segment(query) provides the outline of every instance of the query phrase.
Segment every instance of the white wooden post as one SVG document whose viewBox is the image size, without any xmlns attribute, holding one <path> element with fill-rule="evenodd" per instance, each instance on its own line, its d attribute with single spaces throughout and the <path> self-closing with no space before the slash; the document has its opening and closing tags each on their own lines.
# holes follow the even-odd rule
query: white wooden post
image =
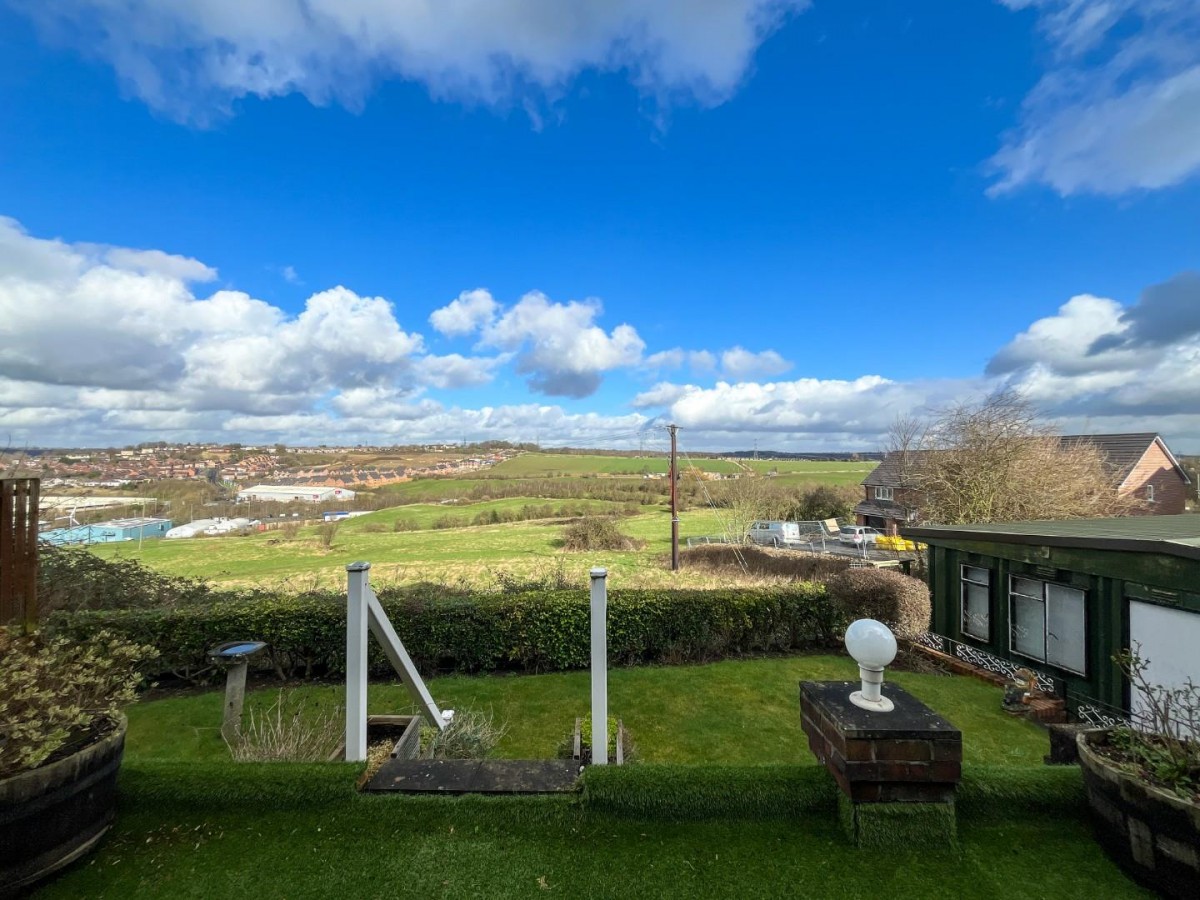
<svg viewBox="0 0 1200 900">
<path fill-rule="evenodd" d="M 368 562 L 356 562 L 346 566 L 348 574 L 347 620 L 346 717 L 346 761 L 365 761 L 367 753 L 367 647 L 368 625 L 367 603 L 369 570 L 372 565 Z"/>
<path fill-rule="evenodd" d="M 606 765 L 608 761 L 607 735 L 607 659 L 606 616 L 607 599 L 606 590 L 607 569 L 598 567 L 591 569 L 590 621 L 591 625 L 591 674 L 592 764 Z"/>
</svg>

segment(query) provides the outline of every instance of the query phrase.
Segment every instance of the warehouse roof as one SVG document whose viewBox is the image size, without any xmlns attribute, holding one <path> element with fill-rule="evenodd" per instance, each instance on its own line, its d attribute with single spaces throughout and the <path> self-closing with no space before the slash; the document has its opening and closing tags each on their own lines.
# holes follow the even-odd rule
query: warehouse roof
<svg viewBox="0 0 1200 900">
<path fill-rule="evenodd" d="M 1184 514 L 1167 516 L 1134 516 L 1117 518 L 1053 520 L 945 526 L 926 526 L 902 528 L 901 533 L 906 537 L 934 543 L 945 540 L 984 541 L 1027 545 L 1090 549 L 1100 549 L 1167 554 L 1200 560 L 1200 515 Z"/>
</svg>

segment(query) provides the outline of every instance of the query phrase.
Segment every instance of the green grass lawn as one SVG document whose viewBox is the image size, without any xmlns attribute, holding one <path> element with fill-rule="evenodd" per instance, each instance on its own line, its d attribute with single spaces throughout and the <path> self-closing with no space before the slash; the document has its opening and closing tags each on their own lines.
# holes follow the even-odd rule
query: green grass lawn
<svg viewBox="0 0 1200 900">
<path fill-rule="evenodd" d="M 797 683 L 801 680 L 848 680 L 857 677 L 855 664 L 846 656 L 821 654 L 719 662 L 701 666 L 618 668 L 610 673 L 610 708 L 630 729 L 642 760 L 649 762 L 699 764 L 814 764 L 799 727 Z M 442 708 L 488 710 L 509 728 L 497 754 L 509 758 L 551 758 L 560 739 L 571 729 L 574 718 L 589 711 L 589 676 L 587 671 L 528 676 L 455 676 L 433 679 L 429 689 Z M 974 679 L 889 671 L 888 677 L 920 697 L 963 730 L 966 762 L 1040 766 L 1049 744 L 1044 731 L 1001 712 L 999 689 Z M 130 710 L 129 758 L 185 758 L 208 760 L 224 758 L 226 750 L 218 732 L 223 698 L 217 691 L 176 699 L 139 704 Z M 400 684 L 372 684 L 369 703 L 372 714 L 410 712 L 409 696 Z M 293 691 L 311 710 L 344 703 L 344 686 L 306 685 Z M 277 689 L 268 688 L 250 693 L 247 707 L 267 706 L 277 698 Z"/>
<path fill-rule="evenodd" d="M 622 669 L 611 672 L 612 707 L 631 725 L 645 760 L 629 770 L 597 772 L 595 796 L 539 798 L 363 796 L 352 789 L 360 767 L 352 765 L 234 764 L 225 760 L 213 727 L 221 712 L 220 693 L 148 702 L 132 708 L 118 822 L 97 852 L 39 892 L 44 897 L 299 898 L 408 896 L 514 898 L 554 895 L 606 898 L 715 897 L 1127 898 L 1146 897 L 1103 856 L 1081 814 L 1078 771 L 1042 767 L 1045 734 L 999 712 L 999 690 L 967 678 L 896 674 L 896 679 L 963 727 L 967 757 L 959 803 L 959 848 L 859 851 L 846 842 L 837 824 L 835 788 L 801 746 L 795 684 L 801 678 L 847 677 L 853 665 L 843 656 L 801 656 L 674 668 Z M 503 749 L 507 755 L 543 755 L 571 715 L 588 701 L 586 675 L 436 679 L 431 691 L 445 703 L 495 708 L 514 727 Z M 398 689 L 380 684 L 371 686 L 372 707 L 391 711 L 403 703 Z M 621 796 L 648 789 L 658 813 L 631 814 Z M 699 815 L 686 815 L 689 785 L 702 788 L 717 807 Z M 333 700 L 336 688 L 308 687 L 312 699 Z M 654 760 L 703 764 L 654 766 Z M 264 690 L 251 698 L 260 703 L 274 694 Z M 756 791 L 764 805 L 745 802 Z"/>
<path fill-rule="evenodd" d="M 358 560 L 371 561 L 373 581 L 484 581 L 496 572 L 532 574 L 558 567 L 582 584 L 591 565 L 606 564 L 613 576 L 613 584 L 671 584 L 682 586 L 707 584 L 711 577 L 700 573 L 670 573 L 666 561 L 670 547 L 670 514 L 663 508 L 647 506 L 648 512 L 621 520 L 622 531 L 647 543 L 639 550 L 592 554 L 561 551 L 562 526 L 554 522 L 536 521 L 433 530 L 392 532 L 396 518 L 426 525 L 443 516 L 469 519 L 490 508 L 517 508 L 526 504 L 558 506 L 564 503 L 611 509 L 606 501 L 567 501 L 518 498 L 471 504 L 409 506 L 378 511 L 342 523 L 330 549 L 322 546 L 318 526 L 305 526 L 293 540 L 279 531 L 204 539 L 146 541 L 139 550 L 135 542 L 92 545 L 92 551 L 104 558 L 132 558 L 165 573 L 202 577 L 218 582 L 272 586 L 285 582 L 303 584 L 313 581 L 329 586 L 345 585 L 345 564 Z M 681 516 L 680 540 L 721 531 L 712 510 L 696 509 Z"/>
</svg>

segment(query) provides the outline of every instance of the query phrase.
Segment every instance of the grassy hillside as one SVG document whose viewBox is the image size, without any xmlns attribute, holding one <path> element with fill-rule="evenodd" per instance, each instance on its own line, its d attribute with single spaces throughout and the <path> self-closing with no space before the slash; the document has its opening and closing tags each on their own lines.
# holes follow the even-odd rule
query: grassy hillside
<svg viewBox="0 0 1200 900">
<path fill-rule="evenodd" d="M 302 585 L 315 582 L 331 586 L 344 584 L 344 565 L 355 560 L 372 561 L 375 580 L 489 583 L 499 574 L 542 576 L 557 568 L 572 581 L 584 582 L 589 567 L 603 564 L 624 584 L 707 584 L 712 576 L 686 573 L 673 577 L 666 564 L 670 546 L 670 513 L 661 508 L 620 520 L 623 532 L 646 542 L 642 550 L 598 553 L 565 553 L 561 548 L 562 524 L 557 520 L 515 522 L 495 525 L 398 532 L 393 530 L 396 519 L 427 525 L 442 517 L 470 518 L 482 511 L 549 502 L 528 498 L 462 505 L 409 506 L 375 512 L 340 524 L 330 548 L 323 546 L 319 525 L 303 527 L 293 539 L 278 530 L 240 536 L 171 541 L 146 541 L 140 551 L 134 543 L 95 545 L 94 552 L 103 557 L 135 558 L 162 572 L 202 577 L 225 583 L 274 585 L 287 581 Z M 697 510 L 683 515 L 680 528 L 681 540 L 720 531 L 714 512 Z M 614 505 L 596 501 L 581 501 L 597 512 L 612 509 Z"/>
</svg>

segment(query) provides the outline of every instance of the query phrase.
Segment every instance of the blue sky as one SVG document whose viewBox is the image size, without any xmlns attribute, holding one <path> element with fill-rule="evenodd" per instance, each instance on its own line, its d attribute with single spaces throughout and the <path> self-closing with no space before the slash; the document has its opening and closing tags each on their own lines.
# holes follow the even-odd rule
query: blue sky
<svg viewBox="0 0 1200 900">
<path fill-rule="evenodd" d="M 674 419 L 693 448 L 863 449 L 879 447 L 890 420 L 1013 384 L 1067 431 L 1157 430 L 1180 451 L 1200 452 L 1200 11 L 1192 0 L 877 0 L 625 2 L 236 0 L 149 4 L 134 0 L 0 0 L 0 394 L 0 431 L 10 444 L 103 444 L 164 439 L 323 442 L 396 442 L 498 438 L 570 445 L 613 445 Z"/>
</svg>

